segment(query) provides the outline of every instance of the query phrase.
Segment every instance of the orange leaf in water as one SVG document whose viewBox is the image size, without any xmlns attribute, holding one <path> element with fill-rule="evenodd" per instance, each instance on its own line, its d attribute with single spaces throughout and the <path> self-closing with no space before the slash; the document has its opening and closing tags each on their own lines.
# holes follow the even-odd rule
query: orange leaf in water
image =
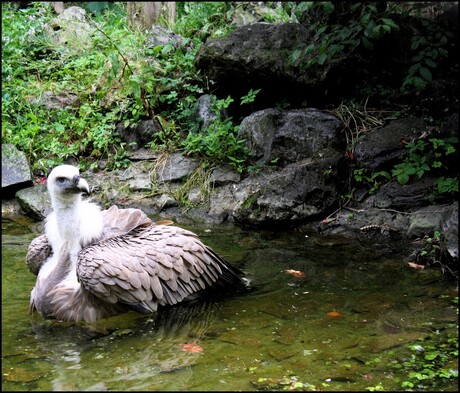
<svg viewBox="0 0 460 393">
<path fill-rule="evenodd" d="M 183 343 L 182 345 L 181 343 L 181 348 L 183 351 L 195 353 L 202 352 L 204 351 L 204 348 L 196 344 L 192 343 Z"/>
<path fill-rule="evenodd" d="M 328 312 L 327 315 L 333 317 L 340 317 L 342 314 L 340 312 L 334 311 L 330 311 L 332 312 Z"/>
<path fill-rule="evenodd" d="M 303 272 L 291 269 L 286 269 L 288 270 L 284 270 L 284 272 L 291 275 L 295 277 L 302 278 L 306 277 L 305 276 L 305 274 Z"/>
<path fill-rule="evenodd" d="M 319 223 L 324 224 L 329 224 L 331 222 L 336 221 L 336 218 L 326 218 L 324 219 Z"/>
<path fill-rule="evenodd" d="M 408 263 L 409 267 L 410 267 L 417 270 L 421 270 L 425 269 L 425 266 L 423 265 L 418 264 L 410 262 Z"/>
</svg>

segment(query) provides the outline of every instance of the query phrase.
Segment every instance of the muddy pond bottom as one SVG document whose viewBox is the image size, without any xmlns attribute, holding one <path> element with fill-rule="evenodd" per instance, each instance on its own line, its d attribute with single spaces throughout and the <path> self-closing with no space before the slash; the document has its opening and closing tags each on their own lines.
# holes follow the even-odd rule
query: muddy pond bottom
<svg viewBox="0 0 460 393">
<path fill-rule="evenodd" d="M 412 270 L 407 265 L 408 245 L 387 238 L 379 242 L 362 239 L 327 238 L 299 231 L 281 232 L 242 229 L 231 225 L 205 225 L 183 226 L 195 232 L 221 256 L 244 271 L 252 283 L 249 292 L 217 301 L 185 305 L 146 316 L 132 313 L 102 320 L 92 325 L 46 321 L 28 314 L 30 292 L 36 277 L 26 269 L 25 260 L 28 244 L 38 233 L 36 224 L 26 220 L 20 222 L 3 219 L 2 224 L 2 390 L 14 391 L 87 390 L 213 391 L 302 390 L 354 391 L 373 390 L 425 390 L 454 391 L 457 387 L 458 360 L 442 366 L 448 376 L 441 381 L 419 380 L 410 375 L 410 363 L 415 363 L 419 352 L 442 348 L 457 331 L 456 283 L 442 278 L 440 272 Z"/>
</svg>

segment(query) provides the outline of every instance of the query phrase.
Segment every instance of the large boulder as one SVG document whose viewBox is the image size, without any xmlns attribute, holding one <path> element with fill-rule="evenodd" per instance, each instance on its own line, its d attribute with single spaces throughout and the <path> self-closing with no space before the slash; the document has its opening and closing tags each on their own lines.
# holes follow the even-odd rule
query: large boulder
<svg viewBox="0 0 460 393">
<path fill-rule="evenodd" d="M 242 224 L 258 226 L 264 226 L 283 225 L 287 226 L 299 224 L 326 215 L 338 206 L 340 197 L 338 190 L 337 172 L 342 155 L 336 151 L 328 150 L 319 158 L 314 159 L 308 158 L 286 166 L 282 170 L 269 173 L 265 172 L 261 173 L 254 179 L 244 181 L 242 185 L 248 183 L 256 183 L 258 187 L 247 185 L 247 189 L 254 189 L 243 201 L 239 201 L 232 213 L 232 218 Z"/>
<path fill-rule="evenodd" d="M 380 187 L 376 193 L 374 200 L 374 206 L 380 208 L 391 208 L 401 210 L 409 210 L 415 207 L 430 205 L 435 183 L 435 178 L 431 176 L 426 176 L 414 182 L 404 185 L 399 184 L 397 181 L 392 181 Z"/>
<path fill-rule="evenodd" d="M 253 159 L 257 160 L 259 164 L 271 163 L 282 167 L 313 156 L 325 148 L 333 148 L 340 151 L 345 151 L 345 142 L 340 132 L 342 123 L 333 115 L 314 109 L 284 110 L 276 109 L 267 109 L 251 114 L 242 121 L 237 138 L 244 139 Z"/>
<path fill-rule="evenodd" d="M 208 214 L 209 221 L 222 222 L 226 220 L 235 221 L 241 224 L 260 227 L 287 226 L 297 225 L 312 220 L 328 213 L 339 205 L 339 193 L 337 192 L 336 171 L 342 156 L 338 152 L 326 154 L 327 158 L 315 161 L 310 159 L 291 164 L 278 171 L 267 168 L 247 178 L 236 184 L 228 184 L 215 190 L 211 196 L 210 207 Z M 330 172 L 330 176 L 326 175 Z"/>
<path fill-rule="evenodd" d="M 215 85 L 215 90 L 223 96 L 241 97 L 247 94 L 251 88 L 255 89 L 262 88 L 261 92 L 257 95 L 257 105 L 253 102 L 253 109 L 259 109 L 273 107 L 284 100 L 301 103 L 306 96 L 316 97 L 318 92 L 312 91 L 321 78 L 321 74 L 302 72 L 299 62 L 291 62 L 291 56 L 294 51 L 304 49 L 310 42 L 310 35 L 305 27 L 296 23 L 273 24 L 269 23 L 254 23 L 238 27 L 230 34 L 226 36 L 209 39 L 203 44 L 195 60 L 197 68 L 201 70 Z M 238 110 L 243 111 L 245 106 L 238 106 Z M 243 116 L 250 113 L 246 112 Z"/>
</svg>

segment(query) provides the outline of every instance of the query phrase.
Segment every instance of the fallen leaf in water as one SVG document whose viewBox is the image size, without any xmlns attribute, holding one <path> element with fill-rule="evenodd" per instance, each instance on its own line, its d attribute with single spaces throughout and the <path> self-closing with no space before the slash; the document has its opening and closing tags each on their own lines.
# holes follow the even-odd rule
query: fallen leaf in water
<svg viewBox="0 0 460 393">
<path fill-rule="evenodd" d="M 196 344 L 192 343 L 183 343 L 182 345 L 181 343 L 181 348 L 183 351 L 195 353 L 202 352 L 204 351 L 204 348 Z"/>
<path fill-rule="evenodd" d="M 306 277 L 305 276 L 305 274 L 303 272 L 291 269 L 289 269 L 282 271 L 284 272 L 291 275 L 295 277 L 302 278 Z"/>
<path fill-rule="evenodd" d="M 374 377 L 370 374 L 363 374 L 362 377 L 365 381 L 371 381 L 373 378 Z"/>
<path fill-rule="evenodd" d="M 324 224 L 329 224 L 331 222 L 336 221 L 336 218 L 327 218 L 325 219 L 324 219 L 319 223 Z"/>
<path fill-rule="evenodd" d="M 327 315 L 333 317 L 340 317 L 342 314 L 340 312 L 334 311 L 330 311 L 332 312 L 328 312 Z"/>
<path fill-rule="evenodd" d="M 425 266 L 423 265 L 418 264 L 410 262 L 408 263 L 409 267 L 410 267 L 417 270 L 421 270 L 425 269 Z"/>
</svg>

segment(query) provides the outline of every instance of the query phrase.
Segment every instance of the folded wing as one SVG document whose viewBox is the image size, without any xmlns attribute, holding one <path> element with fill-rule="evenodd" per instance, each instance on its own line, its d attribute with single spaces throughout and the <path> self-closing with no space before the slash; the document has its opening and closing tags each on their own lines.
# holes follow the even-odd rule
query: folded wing
<svg viewBox="0 0 460 393">
<path fill-rule="evenodd" d="M 152 223 L 139 226 L 127 234 L 112 236 L 85 248 L 78 254 L 77 275 L 82 286 L 100 299 L 112 304 L 121 303 L 139 312 L 155 312 L 158 306 L 174 305 L 184 300 L 192 299 L 202 293 L 241 282 L 239 270 L 228 264 L 200 241 L 194 233 L 178 227 Z"/>
<path fill-rule="evenodd" d="M 26 263 L 29 269 L 33 274 L 38 275 L 40 269 L 52 252 L 52 250 L 47 238 L 46 235 L 40 235 L 32 240 L 28 247 L 28 251 L 26 257 Z"/>
</svg>

